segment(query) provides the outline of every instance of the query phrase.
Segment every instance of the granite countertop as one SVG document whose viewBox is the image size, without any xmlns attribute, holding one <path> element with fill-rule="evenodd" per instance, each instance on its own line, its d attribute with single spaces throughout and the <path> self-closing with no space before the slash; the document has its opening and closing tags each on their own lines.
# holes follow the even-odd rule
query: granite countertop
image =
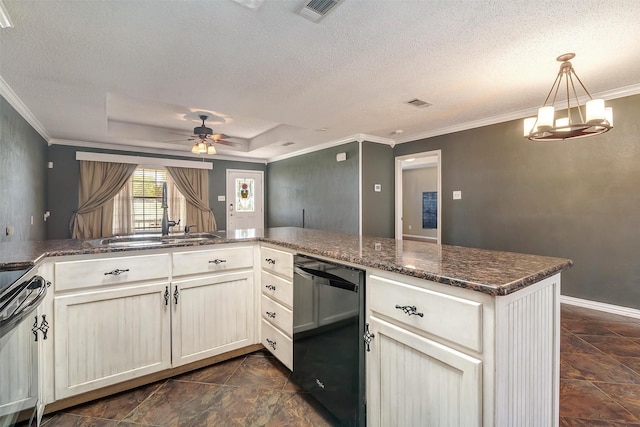
<svg viewBox="0 0 640 427">
<path fill-rule="evenodd" d="M 24 269 L 34 265 L 44 258 L 57 256 L 104 253 L 218 244 L 252 241 L 266 242 L 309 254 L 322 256 L 366 267 L 402 274 L 497 296 L 509 294 L 571 267 L 574 262 L 566 259 L 436 244 L 347 234 L 290 227 L 260 230 L 239 230 L 225 233 L 217 232 L 220 238 L 198 242 L 174 243 L 150 247 L 122 248 L 95 248 L 86 240 L 55 240 L 0 243 L 0 270 Z"/>
</svg>

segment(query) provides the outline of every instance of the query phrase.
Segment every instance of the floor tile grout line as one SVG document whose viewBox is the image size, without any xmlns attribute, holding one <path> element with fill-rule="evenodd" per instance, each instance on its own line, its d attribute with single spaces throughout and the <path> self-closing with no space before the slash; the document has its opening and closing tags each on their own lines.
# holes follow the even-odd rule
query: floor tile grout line
<svg viewBox="0 0 640 427">
<path fill-rule="evenodd" d="M 243 355 L 243 359 L 233 371 L 226 379 L 224 382 L 223 386 L 226 386 L 229 380 L 237 373 L 240 368 L 246 361 L 248 357 L 248 355 L 245 355 L 244 357 Z"/>
<path fill-rule="evenodd" d="M 597 383 L 595 383 L 592 381 L 590 381 L 593 386 L 597 388 L 597 389 L 608 397 L 619 406 L 622 408 L 634 418 L 635 418 L 635 422 L 640 422 L 640 418 L 638 417 L 630 411 L 621 403 L 616 399 L 606 392 L 599 387 L 598 387 Z"/>
<path fill-rule="evenodd" d="M 140 402 L 128 413 L 121 419 L 117 421 L 119 421 L 119 423 L 127 419 L 127 417 L 131 416 L 140 406 L 146 402 L 153 396 L 164 386 L 170 381 L 170 377 L 169 379 L 162 380 L 162 383 L 144 399 Z"/>
</svg>

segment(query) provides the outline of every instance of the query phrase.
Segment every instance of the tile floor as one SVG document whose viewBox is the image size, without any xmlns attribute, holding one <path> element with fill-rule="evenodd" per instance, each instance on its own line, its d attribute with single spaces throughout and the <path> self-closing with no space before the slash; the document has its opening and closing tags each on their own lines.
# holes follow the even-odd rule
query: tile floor
<svg viewBox="0 0 640 427">
<path fill-rule="evenodd" d="M 89 426 L 295 426 L 331 426 L 336 424 L 329 414 L 305 395 L 290 379 L 289 371 L 264 352 L 259 352 L 173 378 L 46 416 L 44 427 Z M 640 427 L 640 320 L 566 305 L 562 305 L 560 411 L 560 426 Z"/>
</svg>

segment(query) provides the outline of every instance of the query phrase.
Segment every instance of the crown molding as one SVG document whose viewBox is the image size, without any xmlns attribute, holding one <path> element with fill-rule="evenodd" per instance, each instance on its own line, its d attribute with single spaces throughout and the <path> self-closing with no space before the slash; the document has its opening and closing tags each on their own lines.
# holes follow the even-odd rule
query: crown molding
<svg viewBox="0 0 640 427">
<path fill-rule="evenodd" d="M 4 5 L 2 0 L 0 0 L 0 28 L 13 28 L 13 24 L 10 18 L 7 10 L 5 5 Z"/>
<path fill-rule="evenodd" d="M 361 134 L 357 134 L 320 144 L 291 153 L 285 154 L 268 159 L 268 163 L 283 160 L 326 149 L 352 142 L 371 142 L 389 145 L 392 147 L 396 144 L 393 139 L 359 133 Z"/>
<path fill-rule="evenodd" d="M 11 88 L 5 80 L 0 75 L 0 94 L 39 134 L 48 142 L 52 139 L 47 132 L 44 127 Z"/>
<path fill-rule="evenodd" d="M 202 161 L 212 161 L 219 160 L 266 164 L 268 162 L 264 159 L 247 158 L 238 156 L 219 155 L 219 154 L 205 157 L 191 153 L 190 151 L 167 150 L 144 147 L 137 147 L 117 144 L 96 142 L 59 139 L 51 139 L 48 145 L 58 145 L 73 146 L 83 148 L 90 148 L 111 150 L 138 153 L 157 154 L 199 159 Z"/>
<path fill-rule="evenodd" d="M 467 130 L 487 126 L 537 115 L 538 107 L 534 107 L 505 114 L 442 128 L 431 131 L 428 131 L 396 139 L 396 144 L 404 143 Z M 592 98 L 601 98 L 606 100 L 610 100 L 640 94 L 640 83 L 615 89 L 592 94 Z M 578 99 L 581 105 L 589 99 L 586 95 Z M 555 107 L 561 108 L 566 107 L 566 103 L 558 102 Z"/>
</svg>

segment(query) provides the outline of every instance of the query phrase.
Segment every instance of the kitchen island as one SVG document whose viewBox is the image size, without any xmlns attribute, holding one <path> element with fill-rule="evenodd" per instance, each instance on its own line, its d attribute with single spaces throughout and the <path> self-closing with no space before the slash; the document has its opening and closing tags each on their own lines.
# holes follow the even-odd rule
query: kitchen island
<svg viewBox="0 0 640 427">
<path fill-rule="evenodd" d="M 560 273 L 572 265 L 570 260 L 547 257 L 328 232 L 288 227 L 220 233 L 218 238 L 193 242 L 178 242 L 152 247 L 100 247 L 88 241 L 65 240 L 0 244 L 0 269 L 14 269 L 32 265 L 44 266 L 56 289 L 56 317 L 52 319 L 56 334 L 60 329 L 61 315 L 89 299 L 72 286 L 86 286 L 89 295 L 111 292 L 89 284 L 70 285 L 66 283 L 78 275 L 75 266 L 110 259 L 149 262 L 155 275 L 131 282 L 162 304 L 164 291 L 179 282 L 183 299 L 187 284 L 210 279 L 189 270 L 189 265 L 176 259 L 195 259 L 199 251 L 230 250 L 245 254 L 256 248 L 256 263 L 241 263 L 234 283 L 241 283 L 247 304 L 244 323 L 259 323 L 261 316 L 251 316 L 252 303 L 259 312 L 260 251 L 277 250 L 290 254 L 303 253 L 366 270 L 367 351 L 368 425 L 440 425 L 507 426 L 520 425 L 555 426 L 558 419 Z M 44 400 L 51 402 L 74 395 L 69 387 Z M 247 346 L 261 342 L 257 325 L 254 334 L 242 337 Z M 157 362 L 155 369 L 175 367 L 177 362 L 170 357 Z M 145 337 L 168 333 L 159 330 L 139 335 Z M 182 300 L 174 309 L 179 310 L 188 300 Z M 251 295 L 252 283 L 258 294 Z M 220 277 L 220 272 L 209 277 Z"/>
</svg>

